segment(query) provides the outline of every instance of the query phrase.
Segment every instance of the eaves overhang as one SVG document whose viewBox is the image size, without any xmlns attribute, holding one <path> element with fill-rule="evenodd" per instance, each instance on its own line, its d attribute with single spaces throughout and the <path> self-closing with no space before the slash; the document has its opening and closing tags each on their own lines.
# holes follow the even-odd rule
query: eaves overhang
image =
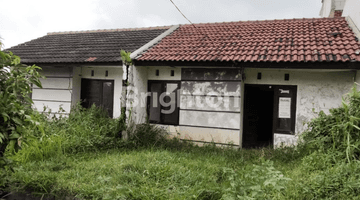
<svg viewBox="0 0 360 200">
<path fill-rule="evenodd" d="M 313 62 L 249 62 L 227 61 L 169 61 L 135 61 L 135 66 L 165 66 L 180 67 L 184 66 L 209 67 L 232 67 L 255 68 L 270 68 L 293 69 L 349 69 L 360 70 L 360 62 L 350 62 L 352 61 L 344 62 Z"/>
<path fill-rule="evenodd" d="M 122 61 L 118 61 L 116 62 L 22 62 L 22 64 L 29 65 L 46 66 L 64 66 L 62 67 L 71 66 L 82 66 L 86 65 L 97 66 L 122 66 Z"/>
</svg>

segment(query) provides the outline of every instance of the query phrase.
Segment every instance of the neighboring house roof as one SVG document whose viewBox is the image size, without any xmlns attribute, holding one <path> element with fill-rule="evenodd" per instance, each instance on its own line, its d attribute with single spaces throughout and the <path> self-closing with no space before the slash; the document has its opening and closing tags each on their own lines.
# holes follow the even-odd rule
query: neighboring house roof
<svg viewBox="0 0 360 200">
<path fill-rule="evenodd" d="M 48 35 L 42 37 L 7 49 L 8 51 L 12 51 L 15 55 L 20 56 L 21 62 L 26 64 L 45 63 L 86 63 L 121 62 L 120 50 L 123 50 L 133 52 L 161 34 L 171 27 L 169 26 L 162 27 L 139 28 L 127 29 L 122 29 L 100 30 L 89 31 L 67 32 L 48 33 Z"/>
<path fill-rule="evenodd" d="M 170 61 L 168 62 L 189 61 L 189 62 L 198 61 L 212 62 L 217 61 L 256 62 L 262 63 L 287 62 L 315 62 L 332 61 L 351 62 L 360 61 L 360 44 L 352 31 L 349 27 L 344 17 L 339 18 L 328 18 L 296 19 L 253 21 L 226 22 L 220 23 L 195 24 L 196 28 L 192 25 L 182 25 L 171 34 L 162 39 L 159 43 L 155 45 L 146 52 L 137 57 L 137 61 L 149 62 Z"/>
</svg>

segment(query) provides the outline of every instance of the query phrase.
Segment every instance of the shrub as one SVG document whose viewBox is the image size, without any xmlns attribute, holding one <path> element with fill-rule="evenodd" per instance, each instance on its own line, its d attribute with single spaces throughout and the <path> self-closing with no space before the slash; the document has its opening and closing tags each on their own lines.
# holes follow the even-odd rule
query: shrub
<svg viewBox="0 0 360 200">
<path fill-rule="evenodd" d="M 338 158 L 341 159 L 345 159 L 349 162 L 355 159 L 359 159 L 360 153 L 360 140 L 357 139 L 360 137 L 360 93 L 354 86 L 351 92 L 343 99 L 342 106 L 338 108 L 330 109 L 330 114 L 327 115 L 321 111 L 318 117 L 312 120 L 308 125 L 309 129 L 302 134 L 302 138 L 310 151 L 320 150 L 326 153 L 330 152 Z"/>
<path fill-rule="evenodd" d="M 31 92 L 31 83 L 41 88 L 41 84 L 39 80 L 40 76 L 37 70 L 41 68 L 34 65 L 32 66 L 28 66 L 21 64 L 19 57 L 10 53 L 3 52 L 1 49 L 1 41 L 0 44 L 0 169 L 7 165 L 9 163 L 8 159 L 4 156 L 6 148 L 11 152 L 19 150 L 18 140 L 21 139 L 23 140 L 27 138 L 28 134 L 27 129 L 37 129 L 38 124 L 32 117 L 32 113 L 31 104 L 33 103 L 29 95 Z"/>
</svg>

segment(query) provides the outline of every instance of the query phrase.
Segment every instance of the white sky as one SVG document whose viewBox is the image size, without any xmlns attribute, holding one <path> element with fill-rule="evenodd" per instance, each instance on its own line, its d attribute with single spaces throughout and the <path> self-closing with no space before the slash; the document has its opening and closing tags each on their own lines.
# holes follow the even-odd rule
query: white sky
<svg viewBox="0 0 360 200">
<path fill-rule="evenodd" d="M 127 28 L 184 24 L 188 23 L 169 0 L 63 0 L 59 1 L 41 0 L 0 0 L 1 9 L 0 14 L 0 36 L 5 49 L 43 36 L 50 32 L 106 29 Z M 321 0 L 173 0 L 184 14 L 194 23 L 255 20 L 274 19 L 308 18 L 319 17 L 319 13 L 321 8 Z"/>
</svg>

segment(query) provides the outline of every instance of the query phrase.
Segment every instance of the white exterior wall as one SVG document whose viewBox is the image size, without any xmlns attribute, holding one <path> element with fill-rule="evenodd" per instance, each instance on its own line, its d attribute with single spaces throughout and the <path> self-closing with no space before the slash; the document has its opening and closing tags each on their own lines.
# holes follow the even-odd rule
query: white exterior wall
<svg viewBox="0 0 360 200">
<path fill-rule="evenodd" d="M 65 110 L 61 114 L 66 114 L 70 113 L 71 104 L 72 86 L 72 67 L 62 66 L 57 67 L 49 66 L 41 66 L 42 70 L 40 71 L 41 75 L 45 76 L 47 78 L 41 80 L 43 88 L 39 88 L 34 85 L 32 92 L 32 97 L 34 104 L 34 108 L 41 112 L 45 109 L 43 108 L 46 107 L 46 112 L 50 111 L 54 114 L 59 112 L 60 107 Z"/>
<path fill-rule="evenodd" d="M 50 109 L 53 114 L 58 113 L 60 106 L 65 110 L 62 114 L 69 114 L 72 106 L 73 106 L 80 101 L 81 87 L 81 78 L 94 79 L 114 80 L 114 99 L 113 114 L 114 118 L 119 117 L 121 113 L 121 107 L 120 102 L 122 86 L 122 66 L 98 66 L 94 67 L 88 66 L 78 66 L 74 67 L 70 66 L 60 66 L 56 67 L 44 66 L 42 68 L 41 74 L 47 78 L 41 80 L 43 88 L 39 88 L 35 86 L 33 88 L 32 98 L 34 102 L 34 106 L 38 111 L 42 112 L 44 107 Z M 94 76 L 91 76 L 91 70 L 94 70 Z M 108 77 L 105 76 L 105 71 L 108 70 Z"/>
<path fill-rule="evenodd" d="M 323 0 L 322 9 L 321 7 L 320 14 L 318 14 L 322 17 L 329 17 L 332 9 L 332 0 Z"/>
<path fill-rule="evenodd" d="M 351 18 L 357 29 L 358 31 L 360 28 L 360 0 L 347 0 L 345 4 L 344 9 L 342 15 L 343 16 L 347 17 L 348 15 Z"/>
<path fill-rule="evenodd" d="M 343 10 L 345 6 L 349 0 L 323 0 L 322 8 L 321 9 L 319 15 L 322 17 L 333 17 L 335 9 L 336 10 Z"/>
<path fill-rule="evenodd" d="M 334 0 L 334 4 L 335 10 L 343 10 L 345 5 L 348 0 Z"/>
<path fill-rule="evenodd" d="M 320 110 L 329 113 L 329 109 L 341 106 L 342 96 L 350 91 L 353 85 L 356 72 L 352 71 L 318 70 L 297 70 L 275 69 L 245 69 L 246 78 L 243 84 L 280 85 L 297 85 L 296 116 L 295 135 L 277 134 L 274 135 L 274 145 L 279 145 L 282 141 L 286 144 L 295 144 L 297 140 L 297 135 L 301 134 L 306 128 L 306 123 L 316 116 Z M 208 120 L 211 116 L 223 113 L 212 113 L 208 116 L 206 112 L 198 112 L 194 115 L 185 116 L 183 110 L 179 110 L 180 126 L 160 125 L 165 128 L 173 135 L 185 139 L 197 141 L 224 143 L 232 143 L 236 145 L 241 145 L 242 119 L 242 113 L 239 119 L 236 114 L 230 113 L 231 118 L 223 117 L 224 121 L 217 121 L 212 122 Z M 181 67 L 174 68 L 168 67 L 142 67 L 137 67 L 138 77 L 136 83 L 138 89 L 145 92 L 147 91 L 147 80 L 181 80 Z M 203 126 L 214 126 L 219 125 L 230 126 L 230 128 L 239 128 L 239 131 L 235 130 L 181 126 L 184 122 L 195 123 L 195 121 L 203 124 Z M 142 116 L 146 116 L 146 107 L 140 108 L 136 112 L 141 114 Z M 181 103 L 179 108 L 192 109 L 194 105 L 186 105 Z M 291 76 L 289 81 L 284 80 L 285 72 Z M 257 76 L 258 71 L 262 73 L 262 79 L 258 81 Z M 170 70 L 175 70 L 175 77 L 170 77 Z M 159 76 L 155 76 L 156 69 L 160 70 Z M 185 96 L 180 96 L 181 102 L 186 100 Z M 240 98 L 240 103 L 243 107 L 243 98 Z M 231 120 L 236 120 L 237 124 L 231 123 Z M 355 78 L 360 82 L 360 75 Z M 147 99 L 143 99 L 145 106 Z M 244 91 L 240 91 L 241 97 Z M 194 109 L 199 109 L 195 106 Z M 194 120 L 195 118 L 200 120 Z"/>
<path fill-rule="evenodd" d="M 121 113 L 121 101 L 122 85 L 123 71 L 122 66 L 78 66 L 74 67 L 73 80 L 73 86 L 74 84 L 73 91 L 71 100 L 73 106 L 80 101 L 81 89 L 81 78 L 89 79 L 110 80 L 114 80 L 114 89 L 113 112 L 113 117 L 115 118 L 120 117 Z M 94 76 L 91 76 L 91 71 L 94 70 Z M 108 71 L 108 77 L 105 76 L 106 70 Z"/>
<path fill-rule="evenodd" d="M 322 71 L 290 70 L 260 69 L 245 69 L 246 79 L 243 83 L 248 84 L 258 84 L 281 85 L 297 85 L 296 121 L 295 128 L 295 135 L 301 134 L 306 128 L 306 122 L 309 122 L 312 118 L 316 117 L 318 112 L 323 111 L 329 114 L 329 109 L 339 107 L 341 104 L 343 95 L 349 92 L 354 83 L 355 72 L 351 71 L 330 71 L 326 72 Z M 282 142 L 289 143 L 296 143 L 296 136 L 280 134 L 275 134 L 274 141 L 274 146 Z M 290 74 L 290 81 L 284 81 L 284 74 L 286 73 Z M 257 73 L 262 72 L 262 79 L 257 81 Z"/>
</svg>

